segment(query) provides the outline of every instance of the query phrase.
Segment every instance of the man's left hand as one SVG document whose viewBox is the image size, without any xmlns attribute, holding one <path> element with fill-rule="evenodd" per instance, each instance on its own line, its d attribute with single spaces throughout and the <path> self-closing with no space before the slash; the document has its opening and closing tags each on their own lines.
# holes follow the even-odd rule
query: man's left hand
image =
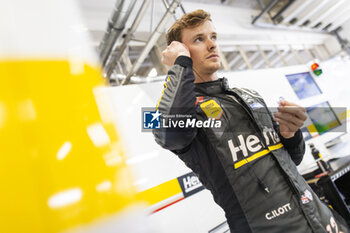
<svg viewBox="0 0 350 233">
<path fill-rule="evenodd" d="M 279 123 L 280 131 L 281 136 L 282 136 L 287 139 L 293 137 L 298 129 L 303 126 L 304 123 L 307 118 L 306 112 L 305 108 L 291 102 L 285 101 L 287 100 L 281 100 L 278 108 L 278 112 L 274 114 L 274 120 L 278 122 Z"/>
</svg>

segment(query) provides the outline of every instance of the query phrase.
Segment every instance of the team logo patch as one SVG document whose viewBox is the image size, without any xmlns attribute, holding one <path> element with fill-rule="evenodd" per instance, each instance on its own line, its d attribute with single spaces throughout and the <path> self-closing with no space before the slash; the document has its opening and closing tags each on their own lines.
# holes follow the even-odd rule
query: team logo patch
<svg viewBox="0 0 350 233">
<path fill-rule="evenodd" d="M 214 100 L 213 99 L 208 101 L 207 101 L 199 105 L 208 118 L 213 118 L 217 120 L 220 119 L 223 113 L 223 111 L 219 104 Z"/>
<path fill-rule="evenodd" d="M 305 190 L 303 195 L 301 197 L 302 203 L 305 204 L 306 204 L 312 201 L 313 199 L 312 193 L 308 190 Z"/>
</svg>

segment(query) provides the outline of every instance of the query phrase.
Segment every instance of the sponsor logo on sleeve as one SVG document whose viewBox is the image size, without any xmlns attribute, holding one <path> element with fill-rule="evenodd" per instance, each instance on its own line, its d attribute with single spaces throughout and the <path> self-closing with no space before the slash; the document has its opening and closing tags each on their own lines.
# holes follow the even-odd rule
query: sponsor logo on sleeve
<svg viewBox="0 0 350 233">
<path fill-rule="evenodd" d="M 305 190 L 303 195 L 301 196 L 301 200 L 303 204 L 306 204 L 312 201 L 313 199 L 312 193 L 308 190 Z"/>
</svg>

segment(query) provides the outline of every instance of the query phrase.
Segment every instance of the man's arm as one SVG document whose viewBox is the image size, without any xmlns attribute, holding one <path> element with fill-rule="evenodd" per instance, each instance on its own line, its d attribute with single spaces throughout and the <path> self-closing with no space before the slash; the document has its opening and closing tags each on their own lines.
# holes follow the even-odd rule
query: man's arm
<svg viewBox="0 0 350 233">
<path fill-rule="evenodd" d="M 286 148 L 295 164 L 298 165 L 300 164 L 303 158 L 305 151 L 305 143 L 303 138 L 302 133 L 300 129 L 298 129 L 298 130 L 293 137 L 287 139 L 280 135 L 281 141 L 285 148 Z"/>
<path fill-rule="evenodd" d="M 196 117 L 195 104 L 194 80 L 195 78 L 192 69 L 192 60 L 186 51 L 181 43 L 177 42 L 174 42 L 162 53 L 163 57 L 162 63 L 169 65 L 173 65 L 168 72 L 167 78 L 162 95 L 157 105 L 157 108 L 162 115 L 162 119 L 166 119 L 165 116 L 182 115 L 190 115 L 192 119 Z M 168 128 L 154 129 L 153 132 L 156 142 L 164 148 L 175 151 L 181 150 L 187 147 L 193 140 L 197 133 L 196 128 L 189 128 L 172 127 Z M 171 120 L 178 120 L 178 117 L 172 117 Z"/>
</svg>

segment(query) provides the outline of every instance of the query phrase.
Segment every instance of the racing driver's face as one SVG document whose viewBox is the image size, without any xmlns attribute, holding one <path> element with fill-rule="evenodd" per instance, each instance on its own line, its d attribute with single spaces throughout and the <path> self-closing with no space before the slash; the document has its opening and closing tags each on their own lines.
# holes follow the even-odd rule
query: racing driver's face
<svg viewBox="0 0 350 233">
<path fill-rule="evenodd" d="M 210 75 L 216 72 L 220 67 L 220 59 L 218 53 L 218 48 L 216 42 L 217 38 L 217 34 L 215 29 L 211 21 L 207 20 L 202 24 L 194 28 L 187 28 L 182 30 L 182 43 L 188 47 L 193 63 L 193 68 L 194 72 L 200 75 Z"/>
</svg>

